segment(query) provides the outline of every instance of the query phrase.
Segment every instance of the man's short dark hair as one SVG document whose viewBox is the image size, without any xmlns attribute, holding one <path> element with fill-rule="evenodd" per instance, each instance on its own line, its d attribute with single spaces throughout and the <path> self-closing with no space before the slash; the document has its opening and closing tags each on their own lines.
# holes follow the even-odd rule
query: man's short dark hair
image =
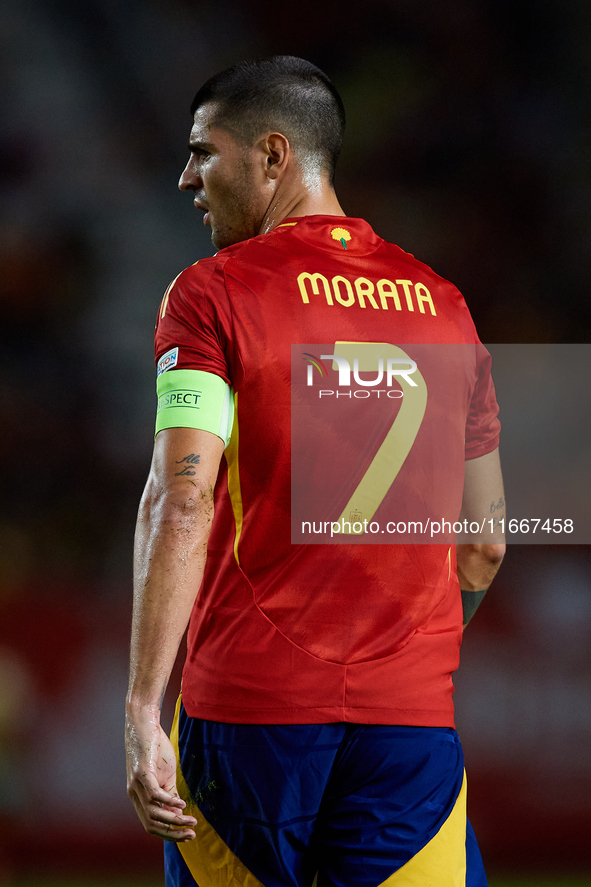
<svg viewBox="0 0 591 887">
<path fill-rule="evenodd" d="M 275 56 L 268 58 L 239 63 L 213 76 L 198 91 L 191 105 L 191 115 L 205 103 L 215 103 L 217 110 L 216 124 L 230 131 L 236 139 L 252 145 L 261 134 L 268 131 L 279 131 L 288 138 L 296 155 L 301 159 L 309 157 L 317 158 L 321 168 L 327 173 L 332 184 L 345 128 L 345 111 L 340 96 L 329 79 L 319 68 L 300 58 L 289 56 Z"/>
</svg>

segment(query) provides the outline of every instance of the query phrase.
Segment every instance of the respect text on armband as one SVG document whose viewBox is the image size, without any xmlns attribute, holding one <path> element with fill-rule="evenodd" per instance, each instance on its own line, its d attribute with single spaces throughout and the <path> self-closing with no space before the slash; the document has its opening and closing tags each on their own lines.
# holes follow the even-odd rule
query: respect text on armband
<svg viewBox="0 0 591 887">
<path fill-rule="evenodd" d="M 158 400 L 158 411 L 178 407 L 182 407 L 199 409 L 200 406 L 199 401 L 202 395 L 202 392 L 193 391 L 185 389 L 179 389 L 164 393 Z"/>
</svg>

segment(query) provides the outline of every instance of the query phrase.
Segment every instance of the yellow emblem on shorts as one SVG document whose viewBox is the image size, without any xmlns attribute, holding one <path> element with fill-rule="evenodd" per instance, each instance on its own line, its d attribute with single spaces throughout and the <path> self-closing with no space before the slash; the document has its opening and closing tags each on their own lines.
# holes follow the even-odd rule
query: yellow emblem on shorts
<svg viewBox="0 0 591 887">
<path fill-rule="evenodd" d="M 331 237 L 336 241 L 340 241 L 344 249 L 347 249 L 347 242 L 351 240 L 351 236 L 350 232 L 346 229 L 338 227 L 331 230 Z"/>
</svg>

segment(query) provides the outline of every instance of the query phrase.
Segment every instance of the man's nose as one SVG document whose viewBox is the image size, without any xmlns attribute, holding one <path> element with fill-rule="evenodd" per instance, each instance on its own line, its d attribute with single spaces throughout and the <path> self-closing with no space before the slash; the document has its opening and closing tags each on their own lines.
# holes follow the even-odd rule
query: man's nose
<svg viewBox="0 0 591 887">
<path fill-rule="evenodd" d="M 181 191 L 194 191 L 201 187 L 201 178 L 197 172 L 196 173 L 195 165 L 190 158 L 179 180 L 178 187 Z"/>
</svg>

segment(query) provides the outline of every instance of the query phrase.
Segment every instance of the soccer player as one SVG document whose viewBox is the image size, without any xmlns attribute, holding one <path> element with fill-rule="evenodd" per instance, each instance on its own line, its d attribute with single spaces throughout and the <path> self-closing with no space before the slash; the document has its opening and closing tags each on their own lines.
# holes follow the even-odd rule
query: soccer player
<svg viewBox="0 0 591 887">
<path fill-rule="evenodd" d="M 504 556 L 503 540 L 454 545 L 452 540 L 384 536 L 412 518 L 413 507 L 458 518 L 503 517 L 497 409 L 489 366 L 464 300 L 455 288 L 400 248 L 384 242 L 364 220 L 345 217 L 332 185 L 344 128 L 343 104 L 329 79 L 316 66 L 290 56 L 237 65 L 211 78 L 194 97 L 188 161 L 178 187 L 191 193 L 219 252 L 183 271 L 164 293 L 155 334 L 158 404 L 153 462 L 140 507 L 136 534 L 134 611 L 126 724 L 128 791 L 146 831 L 164 839 L 167 887 L 238 885 L 280 887 L 399 885 L 480 886 L 487 883 L 475 839 L 466 818 L 466 788 L 461 747 L 454 727 L 452 672 L 457 668 L 462 633 Z M 380 545 L 356 529 L 292 544 L 291 507 L 309 477 L 320 486 L 329 528 L 344 518 L 380 534 Z M 170 739 L 159 724 L 162 699 L 186 624 L 190 625 L 181 694 Z M 426 357 L 424 342 L 449 353 L 445 360 Z M 291 478 L 292 418 L 294 458 L 306 471 Z"/>
</svg>

